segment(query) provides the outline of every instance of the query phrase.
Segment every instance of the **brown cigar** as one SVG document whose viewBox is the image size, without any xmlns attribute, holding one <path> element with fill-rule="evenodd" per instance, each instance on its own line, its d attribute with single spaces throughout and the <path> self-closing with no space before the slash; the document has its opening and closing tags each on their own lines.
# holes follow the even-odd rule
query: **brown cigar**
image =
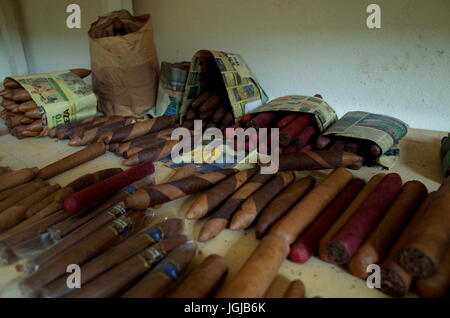
<svg viewBox="0 0 450 318">
<path fill-rule="evenodd" d="M 21 125 L 22 125 L 22 121 L 25 117 L 26 118 L 23 114 L 14 114 L 12 115 L 7 117 L 5 121 L 5 125 L 10 129 L 18 127 Z"/>
<path fill-rule="evenodd" d="M 420 221 L 427 211 L 429 206 L 435 195 L 435 193 L 431 193 L 415 214 L 391 249 L 381 265 L 381 286 L 380 290 L 384 293 L 396 297 L 403 297 L 409 291 L 413 277 L 404 270 L 401 266 L 397 264 L 396 257 L 399 251 L 410 241 L 412 233 Z"/>
<path fill-rule="evenodd" d="M 8 232 L 14 233 L 23 229 L 49 216 L 59 211 L 63 208 L 62 204 L 55 202 L 53 202 L 38 211 L 38 212 L 32 216 L 24 220 L 20 223 L 15 226 L 16 227 L 11 228 Z"/>
<path fill-rule="evenodd" d="M 163 297 L 174 284 L 178 281 L 194 258 L 197 250 L 196 244 L 191 241 L 180 246 L 175 249 L 153 269 L 141 279 L 138 283 L 125 293 L 122 297 L 127 298 L 158 298 Z"/>
<path fill-rule="evenodd" d="M 278 196 L 263 209 L 256 225 L 256 237 L 259 238 L 263 236 L 271 226 L 273 224 L 283 216 L 292 206 L 306 195 L 315 185 L 316 181 L 314 177 L 308 176 L 300 179 L 286 187 Z"/>
<path fill-rule="evenodd" d="M 197 111 L 193 108 L 189 108 L 186 113 L 185 118 L 188 120 L 192 120 L 198 117 L 198 115 Z"/>
<path fill-rule="evenodd" d="M 225 179 L 204 193 L 200 195 L 196 201 L 192 205 L 186 214 L 186 219 L 199 219 L 205 216 L 213 210 L 223 202 L 233 193 L 237 190 L 259 170 L 259 168 L 254 168 L 247 170 L 241 171 Z"/>
<path fill-rule="evenodd" d="M 16 102 L 25 102 L 31 100 L 31 97 L 29 93 L 23 88 L 19 88 L 15 89 L 12 89 L 10 90 L 12 95 L 10 99 L 11 99 Z"/>
<path fill-rule="evenodd" d="M 435 195 L 426 213 L 413 232 L 411 239 L 398 254 L 398 260 L 400 265 L 410 274 L 419 278 L 427 278 L 434 274 L 445 255 L 450 244 L 450 178 L 447 178 Z"/>
<path fill-rule="evenodd" d="M 233 124 L 234 120 L 234 116 L 232 111 L 228 111 L 225 115 L 222 120 L 222 124 L 226 126 L 228 126 L 232 124 Z"/>
<path fill-rule="evenodd" d="M 160 261 L 175 248 L 186 242 L 187 237 L 183 235 L 176 235 L 148 248 L 142 252 L 132 257 L 92 280 L 68 296 L 72 298 L 102 298 L 118 296 L 122 292 L 134 281 L 147 272 L 152 266 Z"/>
<path fill-rule="evenodd" d="M 149 148 L 163 143 L 166 141 L 170 140 L 170 138 L 173 128 L 168 128 L 155 133 L 150 134 L 139 137 L 127 142 L 120 144 L 119 148 L 117 152 L 120 156 L 124 156 L 125 153 L 127 153 L 126 158 L 140 151 L 140 150 Z M 132 151 L 131 149 L 136 149 Z"/>
<path fill-rule="evenodd" d="M 20 83 L 15 80 L 11 78 L 5 78 L 3 82 L 3 86 L 6 88 L 11 89 L 21 88 L 21 87 Z"/>
<path fill-rule="evenodd" d="M 125 142 L 141 136 L 145 135 L 149 133 L 160 131 L 174 126 L 178 117 L 174 116 L 163 116 L 136 123 L 122 128 L 104 135 L 103 141 L 107 144 L 121 142 Z"/>
<path fill-rule="evenodd" d="M 231 220 L 229 228 L 232 230 L 241 230 L 250 226 L 265 206 L 275 197 L 288 185 L 295 179 L 295 174 L 290 171 L 288 172 L 283 172 L 263 186 L 244 201 L 236 212 Z"/>
<path fill-rule="evenodd" d="M 213 122 L 217 124 L 218 123 L 223 119 L 227 112 L 227 107 L 223 106 L 222 106 L 218 108 L 214 111 L 214 112 L 211 119 Z"/>
<path fill-rule="evenodd" d="M 29 183 L 24 183 L 17 186 L 10 188 L 7 189 L 0 192 L 0 201 L 2 201 L 19 192 L 29 185 Z M 12 172 L 13 170 L 3 173 L 6 174 Z M 0 178 L 1 178 L 3 174 L 0 176 Z"/>
<path fill-rule="evenodd" d="M 78 69 L 71 69 L 70 72 L 71 72 L 80 77 L 80 78 L 84 78 L 90 75 L 91 74 L 91 70 L 87 69 L 80 68 Z"/>
<path fill-rule="evenodd" d="M 203 91 L 192 103 L 192 107 L 194 108 L 198 108 L 210 98 L 211 94 L 209 91 Z"/>
<path fill-rule="evenodd" d="M 130 234 L 130 231 L 135 231 L 144 226 L 147 221 L 143 219 L 144 214 L 140 212 L 133 215 L 115 220 L 87 237 L 82 241 L 66 252 L 58 256 L 37 272 L 25 279 L 21 284 L 21 290 L 26 295 L 39 295 L 42 287 L 58 278 L 66 272 L 66 267 L 70 264 L 81 264 L 104 251 Z"/>
<path fill-rule="evenodd" d="M 32 206 L 26 211 L 25 216 L 27 219 L 31 217 L 49 205 L 53 202 L 54 202 L 56 193 L 58 193 L 60 190 L 57 191 L 52 193 L 40 201 L 36 204 Z"/>
<path fill-rule="evenodd" d="M 327 136 L 321 136 L 317 138 L 316 143 L 316 148 L 320 150 L 323 149 L 324 149 L 331 143 L 331 139 Z"/>
<path fill-rule="evenodd" d="M 0 212 L 1 212 L 13 206 L 34 193 L 38 190 L 47 185 L 49 184 L 41 180 L 35 180 L 25 184 L 27 185 L 20 190 L 18 190 L 10 196 L 6 198 L 2 201 L 0 201 Z"/>
<path fill-rule="evenodd" d="M 295 170 L 304 170 L 327 169 L 333 169 L 339 167 L 348 167 L 360 162 L 362 162 L 363 158 L 355 154 L 344 152 L 322 151 L 303 151 L 305 152 L 300 152 L 288 154 L 282 154 L 279 158 L 279 171 Z"/>
<path fill-rule="evenodd" d="M 199 108 L 200 112 L 205 112 L 210 110 L 214 110 L 220 106 L 222 102 L 223 98 L 222 96 L 216 94 L 212 94 L 206 101 L 205 100 Z"/>
<path fill-rule="evenodd" d="M 218 297 L 223 298 L 262 298 L 266 292 L 287 256 L 289 252 L 289 245 L 282 236 L 274 235 L 269 233 L 262 239 L 257 247 L 238 272 L 226 286 L 219 292 Z"/>
<path fill-rule="evenodd" d="M 62 130 L 58 135 L 58 139 L 63 139 L 72 138 L 73 136 L 82 135 L 86 131 L 98 127 L 111 124 L 115 122 L 121 121 L 125 118 L 122 116 L 105 116 L 101 117 L 97 117 L 92 121 L 77 125 L 72 126 L 66 130 Z"/>
<path fill-rule="evenodd" d="M 304 298 L 305 296 L 305 287 L 302 281 L 300 280 L 293 280 L 295 281 L 291 281 L 283 296 L 283 298 Z"/>
<path fill-rule="evenodd" d="M 33 194 L 28 197 L 17 204 L 7 209 L 0 214 L 0 231 L 6 230 L 12 227 L 24 219 L 26 211 L 32 205 L 37 203 L 44 198 L 59 188 L 58 184 L 53 186 L 46 186 L 40 189 Z"/>
<path fill-rule="evenodd" d="M 363 189 L 359 193 L 350 205 L 334 224 L 330 229 L 323 237 L 320 241 L 319 246 L 319 251 L 320 259 L 326 262 L 332 262 L 330 261 L 326 252 L 326 248 L 328 244 L 343 225 L 347 223 L 350 218 L 356 211 L 359 207 L 366 199 L 372 191 L 376 188 L 383 178 L 385 174 L 378 174 L 373 176 Z"/>
<path fill-rule="evenodd" d="M 312 223 L 315 219 L 334 198 L 345 186 L 352 178 L 351 172 L 344 168 L 337 168 L 330 174 L 287 213 L 287 215 L 277 222 L 271 229 L 269 233 L 283 237 L 288 244 L 292 244 L 298 236 L 308 225 Z"/>
<path fill-rule="evenodd" d="M 87 125 L 90 123 L 92 123 L 99 118 L 106 118 L 104 117 L 98 117 L 92 116 L 94 117 L 88 117 L 84 119 L 61 125 L 50 130 L 49 131 L 49 136 L 53 138 L 57 137 L 61 139 L 66 138 L 70 137 L 69 136 L 68 132 L 73 129 L 82 125 Z M 66 135 L 67 132 L 67 137 Z"/>
<path fill-rule="evenodd" d="M 201 243 L 217 236 L 228 224 L 230 219 L 241 203 L 243 202 L 251 195 L 260 188 L 267 182 L 274 177 L 274 175 L 268 174 L 258 174 L 255 175 L 237 191 L 221 206 L 215 211 L 201 229 L 198 239 Z"/>
<path fill-rule="evenodd" d="M 101 143 L 97 143 L 89 146 L 73 154 L 59 160 L 41 169 L 38 174 L 38 177 L 45 180 L 53 177 L 64 172 L 80 165 L 86 162 L 96 158 L 102 155 L 106 152 L 106 146 Z"/>
<path fill-rule="evenodd" d="M 36 132 L 41 132 L 43 129 L 44 128 L 42 120 L 36 120 L 27 126 L 27 130 L 29 131 Z"/>
<path fill-rule="evenodd" d="M 403 229 L 426 198 L 427 196 L 427 189 L 420 181 L 408 181 L 404 186 L 382 220 L 371 233 L 362 246 L 358 249 L 356 253 L 351 259 L 348 265 L 350 273 L 362 279 L 366 279 L 370 275 L 367 271 L 367 267 L 372 264 L 378 264 L 385 256 L 400 234 Z"/>
<path fill-rule="evenodd" d="M 179 233 L 184 225 L 182 219 L 168 219 L 135 236 L 128 239 L 117 246 L 104 252 L 81 267 L 82 274 L 80 284 L 84 286 L 89 281 L 107 271 L 116 265 L 126 260 L 149 246 L 159 242 L 166 238 L 173 236 Z M 44 288 L 42 292 L 42 296 L 47 297 L 61 297 L 71 292 L 66 283 L 66 277 L 63 277 L 51 283 Z"/>
<path fill-rule="evenodd" d="M 25 116 L 32 119 L 40 119 L 42 118 L 42 114 L 38 109 L 34 109 L 34 110 L 29 111 L 25 113 Z"/>
<path fill-rule="evenodd" d="M 224 279 L 228 273 L 228 268 L 223 257 L 215 254 L 208 256 L 204 261 L 191 272 L 188 276 L 175 290 L 169 297 L 172 298 L 204 298 L 212 295 L 212 293 Z"/>
<path fill-rule="evenodd" d="M 23 125 L 28 125 L 34 122 L 35 120 L 32 119 L 27 117 L 23 116 L 21 120 L 20 118 L 20 123 Z M 24 131 L 28 129 L 28 126 L 24 126 L 22 131 Z M 18 127 L 15 127 L 18 132 L 20 126 L 16 126 Z"/>
<path fill-rule="evenodd" d="M 34 179 L 39 170 L 38 168 L 27 168 L 19 170 L 18 170 L 3 174 L 0 177 L 0 191 L 6 190 L 17 186 L 32 180 L 33 179 Z"/>
<path fill-rule="evenodd" d="M 2 174 L 11 172 L 13 170 L 9 167 L 0 167 L 0 175 L 2 175 Z M 1 198 L 0 200 L 2 200 Z"/>
<path fill-rule="evenodd" d="M 19 104 L 18 109 L 21 112 L 25 113 L 29 111 L 31 111 L 38 108 L 38 105 L 32 100 Z"/>
<path fill-rule="evenodd" d="M 443 259 L 436 272 L 431 276 L 429 278 L 417 280 L 415 285 L 417 293 L 422 297 L 429 298 L 439 298 L 444 297 L 446 293 L 450 287 L 450 247 L 446 253 Z"/>
<path fill-rule="evenodd" d="M 201 174 L 164 184 L 144 187 L 131 195 L 125 200 L 125 203 L 128 208 L 143 209 L 147 208 L 151 206 L 175 200 L 182 197 L 205 190 L 222 180 L 228 176 L 233 174 L 238 170 L 234 169 L 224 169 L 214 172 Z"/>
<path fill-rule="evenodd" d="M 169 140 L 163 144 L 147 149 L 141 151 L 134 155 L 133 155 L 123 162 L 123 165 L 128 166 L 134 166 L 144 162 L 152 162 L 157 161 L 166 157 L 171 154 L 172 148 L 180 142 L 177 140 Z"/>
<path fill-rule="evenodd" d="M 122 155 L 125 158 L 129 158 L 134 155 L 144 150 L 160 146 L 172 140 L 170 136 L 161 136 L 151 142 L 148 143 L 140 146 L 134 146 L 123 152 Z M 120 149 L 119 147 L 119 151 L 120 153 Z"/>
</svg>

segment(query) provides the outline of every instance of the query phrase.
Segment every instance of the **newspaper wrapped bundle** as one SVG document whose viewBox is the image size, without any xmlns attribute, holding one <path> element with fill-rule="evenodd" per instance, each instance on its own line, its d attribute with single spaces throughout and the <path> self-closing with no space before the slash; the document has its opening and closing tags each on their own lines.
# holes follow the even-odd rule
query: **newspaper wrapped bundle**
<svg viewBox="0 0 450 318">
<path fill-rule="evenodd" d="M 95 95 L 82 79 L 90 74 L 90 71 L 85 69 L 73 69 L 75 70 L 33 75 L 7 77 L 3 83 L 5 90 L 1 91 L 0 94 L 3 98 L 1 105 L 4 109 L 3 116 L 10 133 L 20 139 L 26 137 L 41 136 L 45 136 L 50 129 L 95 115 L 97 111 L 97 100 Z"/>
</svg>

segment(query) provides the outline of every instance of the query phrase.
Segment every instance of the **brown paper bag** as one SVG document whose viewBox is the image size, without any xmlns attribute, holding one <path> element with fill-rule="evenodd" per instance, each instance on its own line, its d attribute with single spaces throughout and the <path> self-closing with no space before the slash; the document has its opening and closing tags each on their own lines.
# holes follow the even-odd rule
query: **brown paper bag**
<svg viewBox="0 0 450 318">
<path fill-rule="evenodd" d="M 159 64 L 153 36 L 153 30 L 150 15 L 134 17 L 126 10 L 120 10 L 102 16 L 90 26 L 89 35 L 93 88 L 99 99 L 98 110 L 108 115 L 116 115 L 138 117 L 145 115 L 149 110 L 155 106 L 159 71 Z"/>
</svg>

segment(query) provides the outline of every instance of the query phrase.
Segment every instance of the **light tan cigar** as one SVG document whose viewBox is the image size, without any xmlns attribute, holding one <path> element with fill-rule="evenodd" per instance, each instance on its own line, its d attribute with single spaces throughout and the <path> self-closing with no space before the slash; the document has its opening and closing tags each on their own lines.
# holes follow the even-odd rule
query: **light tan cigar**
<svg viewBox="0 0 450 318">
<path fill-rule="evenodd" d="M 28 125 L 34 122 L 34 120 L 30 118 L 24 116 L 20 119 L 20 123 L 23 125 Z M 27 128 L 27 126 L 25 126 L 23 130 L 26 130 Z M 17 128 L 21 126 L 16 126 L 18 127 L 14 127 Z"/>
<path fill-rule="evenodd" d="M 262 298 L 266 292 L 278 272 L 280 267 L 286 258 L 289 252 L 289 245 L 283 237 L 268 233 L 260 242 L 260 243 L 238 272 L 228 284 L 218 294 L 218 298 Z"/>
<path fill-rule="evenodd" d="M 19 104 L 18 105 L 18 110 L 23 113 L 25 113 L 29 111 L 33 111 L 37 109 L 38 109 L 38 105 L 32 100 Z"/>
<path fill-rule="evenodd" d="M 47 206 L 54 202 L 55 196 L 61 189 L 57 191 L 53 193 L 52 193 L 43 199 L 39 202 L 35 204 L 28 209 L 27 210 L 24 217 L 29 218 L 31 217 Z"/>
<path fill-rule="evenodd" d="M 42 120 L 36 120 L 29 125 L 28 125 L 26 130 L 33 132 L 41 132 L 43 129 L 43 124 Z"/>
<path fill-rule="evenodd" d="M 380 183 L 384 176 L 384 174 L 377 174 L 371 178 L 364 188 L 360 191 L 356 198 L 354 199 L 350 205 L 329 230 L 320 241 L 319 246 L 319 255 L 321 260 L 331 263 L 331 261 L 328 257 L 326 250 L 327 245 L 344 224 L 346 224 L 350 218 L 359 207 L 366 199 L 369 195 L 377 186 Z"/>
<path fill-rule="evenodd" d="M 27 168 L 19 170 L 4 174 L 0 176 L 0 191 L 15 187 L 22 184 L 34 179 L 39 170 L 39 169 L 35 167 L 36 168 Z"/>
<path fill-rule="evenodd" d="M 294 243 L 299 234 L 309 225 L 315 220 L 315 219 L 337 195 L 353 177 L 351 172 L 344 168 L 337 168 L 331 173 L 317 186 L 313 189 L 280 220 L 272 227 L 269 233 L 284 237 L 286 241 L 289 245 Z"/>
<path fill-rule="evenodd" d="M 8 233 L 14 233 L 19 231 L 45 218 L 50 215 L 62 210 L 63 209 L 63 205 L 59 203 L 55 202 L 51 202 L 51 203 L 42 209 L 32 216 L 26 219 L 9 230 L 8 229 Z"/>
<path fill-rule="evenodd" d="M 15 194 L 20 191 L 21 191 L 26 187 L 30 184 L 29 183 L 25 183 L 15 187 L 7 189 L 0 192 L 0 201 L 4 200 Z"/>
<path fill-rule="evenodd" d="M 429 298 L 439 298 L 444 297 L 446 293 L 450 288 L 450 246 L 443 260 L 439 266 L 436 272 L 430 277 L 425 279 L 421 279 L 416 281 L 416 290 L 418 294 L 422 297 Z"/>
<path fill-rule="evenodd" d="M 40 119 L 42 118 L 42 114 L 38 109 L 34 109 L 34 110 L 29 111 L 25 113 L 25 116 L 29 118 L 36 119 Z"/>
<path fill-rule="evenodd" d="M 200 265 L 193 269 L 191 273 L 188 276 L 176 289 L 169 297 L 172 298 L 204 298 L 212 295 L 211 294 L 223 280 L 227 274 L 228 268 L 223 257 L 215 254 L 208 256 Z"/>
<path fill-rule="evenodd" d="M 22 200 L 26 198 L 34 193 L 41 188 L 49 184 L 47 183 L 42 180 L 36 180 L 28 183 L 26 185 L 22 190 L 16 192 L 4 200 L 0 202 L 0 212 L 1 212 L 13 206 Z"/>
<path fill-rule="evenodd" d="M 20 204 L 11 207 L 4 211 L 0 215 L 0 232 L 8 229 L 19 223 L 25 216 L 25 212 L 31 205 L 35 204 L 47 196 L 51 193 L 58 189 L 59 186 L 55 185 L 51 186 L 47 186 L 41 189 L 30 196 L 24 200 L 21 201 Z"/>
<path fill-rule="evenodd" d="M 106 145 L 99 143 L 89 145 L 89 146 L 73 154 L 59 160 L 43 168 L 39 172 L 38 177 L 45 180 L 53 177 L 57 175 L 80 165 L 86 162 L 94 159 L 102 155 L 106 152 Z"/>
<path fill-rule="evenodd" d="M 305 288 L 303 282 L 300 280 L 293 280 L 295 281 L 291 281 L 283 296 L 283 298 L 304 298 L 305 296 Z"/>
</svg>

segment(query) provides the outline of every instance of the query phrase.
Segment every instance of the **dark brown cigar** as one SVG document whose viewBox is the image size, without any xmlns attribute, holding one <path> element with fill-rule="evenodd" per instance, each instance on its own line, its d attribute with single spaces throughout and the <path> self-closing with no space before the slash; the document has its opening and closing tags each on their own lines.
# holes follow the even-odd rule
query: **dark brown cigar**
<svg viewBox="0 0 450 318">
<path fill-rule="evenodd" d="M 61 125 L 56 127 L 49 130 L 49 135 L 52 139 L 53 138 L 61 136 L 62 137 L 68 138 L 68 134 L 67 133 L 67 137 L 65 137 L 66 132 L 82 125 L 86 125 L 93 122 L 100 117 L 87 117 L 87 118 L 77 121 Z M 99 118 L 103 118 L 105 117 L 101 117 Z"/>
<path fill-rule="evenodd" d="M 444 297 L 446 293 L 450 287 L 450 248 L 449 248 L 443 260 L 434 274 L 428 278 L 424 279 L 417 280 L 415 285 L 417 293 L 422 297 L 429 298 L 439 298 Z"/>
<path fill-rule="evenodd" d="M 58 134 L 58 138 L 61 139 L 65 139 L 70 138 L 73 136 L 80 135 L 84 133 L 84 131 L 85 131 L 101 126 L 110 124 L 124 119 L 124 117 L 120 116 L 104 116 L 102 117 L 97 117 L 93 120 L 95 121 L 85 123 L 78 125 L 76 125 L 66 130 L 64 130 L 60 133 Z"/>
<path fill-rule="evenodd" d="M 59 160 L 43 168 L 39 172 L 38 177 L 45 180 L 53 177 L 64 172 L 80 165 L 86 162 L 94 159 L 102 155 L 106 152 L 106 146 L 101 143 L 96 143 L 85 148 L 73 154 Z"/>
<path fill-rule="evenodd" d="M 19 127 L 21 124 L 22 126 L 22 119 L 27 118 L 27 117 L 22 114 L 14 114 L 10 116 L 8 116 L 5 120 L 5 125 L 10 129 L 17 127 Z"/>
<path fill-rule="evenodd" d="M 274 175 L 268 174 L 256 174 L 238 190 L 222 205 L 215 211 L 203 226 L 200 232 L 198 239 L 201 243 L 217 236 L 221 231 L 227 227 L 229 221 L 241 203 L 245 201 L 251 195 L 260 188 L 267 182 L 274 177 Z"/>
<path fill-rule="evenodd" d="M 198 114 L 196 110 L 193 108 L 189 108 L 186 113 L 185 117 L 187 120 L 191 120 L 197 118 Z"/>
<path fill-rule="evenodd" d="M 172 148 L 180 142 L 177 140 L 170 140 L 162 144 L 158 145 L 141 151 L 133 155 L 123 162 L 123 165 L 128 166 L 134 166 L 144 162 L 152 162 L 157 161 L 166 157 L 171 154 Z"/>
<path fill-rule="evenodd" d="M 211 118 L 212 121 L 217 124 L 217 123 L 221 122 L 225 115 L 226 115 L 228 108 L 224 106 L 220 106 L 222 107 L 217 108 L 214 112 Z"/>
<path fill-rule="evenodd" d="M 232 110 L 228 111 L 225 115 L 222 120 L 222 124 L 226 126 L 228 126 L 234 123 L 234 116 L 232 111 L 230 111 Z"/>
<path fill-rule="evenodd" d="M 227 274 L 228 268 L 223 257 L 215 254 L 208 256 L 204 261 L 191 272 L 189 274 L 185 280 L 181 283 L 169 297 L 172 298 L 204 298 L 211 296 L 212 292 L 216 290 L 220 283 L 223 281 Z"/>
<path fill-rule="evenodd" d="M 66 272 L 66 267 L 70 264 L 81 264 L 85 262 L 104 251 L 127 236 L 141 228 L 149 221 L 145 219 L 145 213 L 139 212 L 126 217 L 123 217 L 112 222 L 90 235 L 84 240 L 77 244 L 73 248 L 58 256 L 37 272 L 25 279 L 21 284 L 21 289 L 25 295 L 35 296 L 39 295 L 42 287 L 58 278 Z"/>
<path fill-rule="evenodd" d="M 431 276 L 436 272 L 438 267 L 445 255 L 450 244 L 450 178 L 447 178 L 435 195 L 426 213 L 414 230 L 410 240 L 398 254 L 398 263 L 410 274 L 419 278 L 426 278 Z"/>
<path fill-rule="evenodd" d="M 160 131 L 174 126 L 178 117 L 174 116 L 163 116 L 136 123 L 108 133 L 104 135 L 104 142 L 107 144 L 121 142 L 125 142 L 144 135 L 154 132 Z"/>
<path fill-rule="evenodd" d="M 12 194 L 8 197 L 1 201 L 0 202 L 0 212 L 1 212 L 13 206 L 19 202 L 20 201 L 26 198 L 48 184 L 48 183 L 41 180 L 35 180 L 26 184 L 26 186 Z"/>
<path fill-rule="evenodd" d="M 362 162 L 363 158 L 355 154 L 344 152 L 322 151 L 306 151 L 304 152 L 300 152 L 280 155 L 279 160 L 279 170 L 282 171 L 294 170 L 292 171 L 323 169 L 333 169 L 339 167 L 346 167 L 351 166 L 359 162 Z"/>
<path fill-rule="evenodd" d="M 224 169 L 219 171 L 197 175 L 164 184 L 144 187 L 128 197 L 125 201 L 127 208 L 144 209 L 151 206 L 175 200 L 182 197 L 205 190 L 222 180 L 228 176 L 233 174 L 238 170 L 234 169 Z"/>
<path fill-rule="evenodd" d="M 194 258 L 197 250 L 196 244 L 192 242 L 190 243 L 186 243 L 176 248 L 163 260 L 153 269 L 141 279 L 138 283 L 125 293 L 122 297 L 127 298 L 156 298 L 163 297 L 176 282 L 178 281 Z"/>
<path fill-rule="evenodd" d="M 139 137 L 128 142 L 120 144 L 119 148 L 117 152 L 118 154 L 127 158 L 136 153 L 144 149 L 146 149 L 162 144 L 171 139 L 171 134 L 173 130 L 172 128 L 169 128 L 156 133 L 151 134 Z"/>
<path fill-rule="evenodd" d="M 295 281 L 291 281 L 283 296 L 283 298 L 304 298 L 305 296 L 305 287 L 302 281 L 300 280 L 293 280 Z"/>
<path fill-rule="evenodd" d="M 259 168 L 254 168 L 252 169 L 246 170 L 235 173 L 237 174 L 232 175 L 220 182 L 216 185 L 204 193 L 200 195 L 196 201 L 192 205 L 186 214 L 186 219 L 199 219 L 205 216 L 213 210 L 228 198 L 232 194 L 237 190 L 259 170 Z"/>
<path fill-rule="evenodd" d="M 310 176 L 300 179 L 286 187 L 279 195 L 263 209 L 257 222 L 256 229 L 256 237 L 259 238 L 263 236 L 271 226 L 273 224 L 281 218 L 293 205 L 304 197 L 314 186 L 316 182 L 315 177 Z"/>
<path fill-rule="evenodd" d="M 244 201 L 236 212 L 231 220 L 229 228 L 232 230 L 241 230 L 250 226 L 254 221 L 265 206 L 275 197 L 288 185 L 295 179 L 295 174 L 291 171 L 287 172 L 283 172 L 263 186 Z"/>
<path fill-rule="evenodd" d="M 206 101 L 205 100 L 199 108 L 200 112 L 205 112 L 210 110 L 214 110 L 220 106 L 222 102 L 223 98 L 222 96 L 216 94 L 212 94 Z"/>
<path fill-rule="evenodd" d="M 194 108 L 198 108 L 205 102 L 210 98 L 211 94 L 209 91 L 203 91 L 192 103 L 192 107 Z"/>
<path fill-rule="evenodd" d="M 68 296 L 72 298 L 102 298 L 118 296 L 122 292 L 133 282 L 147 272 L 152 266 L 160 261 L 175 248 L 186 242 L 187 237 L 183 235 L 176 235 L 161 242 L 132 257 L 92 280 Z"/>
<path fill-rule="evenodd" d="M 89 281 L 107 271 L 116 265 L 126 260 L 146 248 L 167 238 L 175 235 L 179 233 L 184 225 L 182 219 L 168 219 L 135 236 L 128 239 L 117 246 L 104 252 L 81 267 L 81 285 L 85 285 Z M 62 277 L 43 288 L 42 295 L 45 297 L 61 297 L 71 292 L 66 283 L 66 277 Z"/>
</svg>

